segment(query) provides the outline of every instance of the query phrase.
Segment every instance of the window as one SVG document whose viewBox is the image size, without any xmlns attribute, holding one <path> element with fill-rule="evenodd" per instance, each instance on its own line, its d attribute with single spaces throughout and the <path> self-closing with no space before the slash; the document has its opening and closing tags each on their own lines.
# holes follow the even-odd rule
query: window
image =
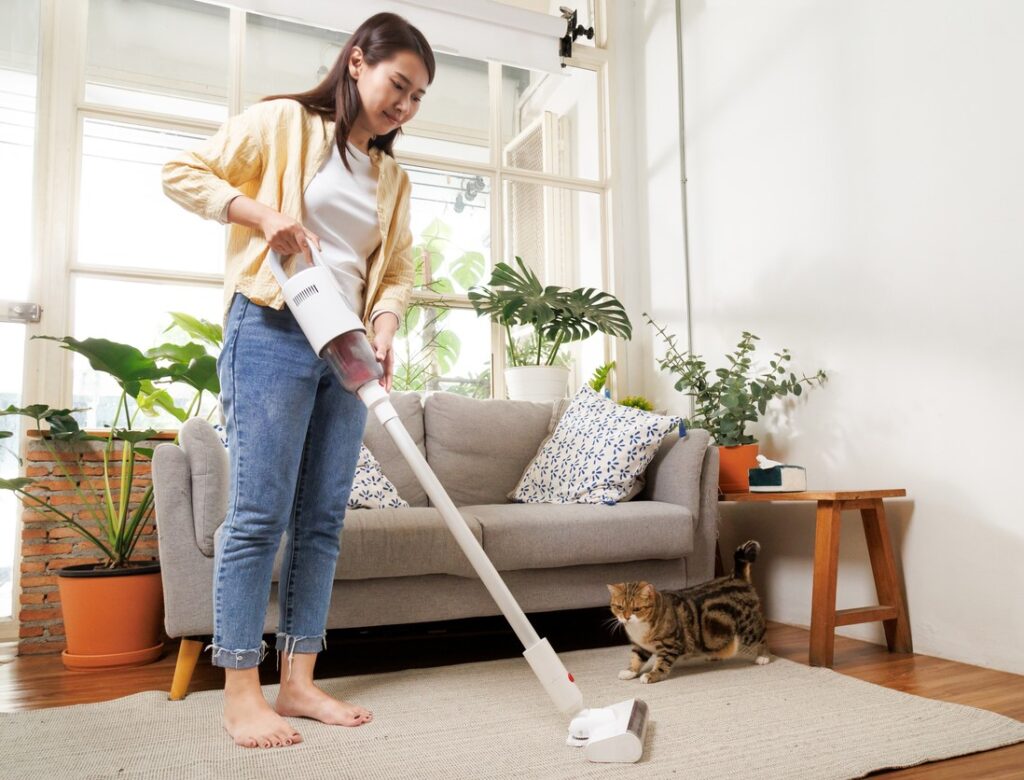
<svg viewBox="0 0 1024 780">
<path fill-rule="evenodd" d="M 67 204 L 67 240 L 46 258 L 70 274 L 71 284 L 49 302 L 63 312 L 61 329 L 77 337 L 108 335 L 147 349 L 168 337 L 162 331 L 173 309 L 220 323 L 225 227 L 184 212 L 161 194 L 158 168 L 173 154 L 212 134 L 224 119 L 267 95 L 307 90 L 331 68 L 349 33 L 281 20 L 196 0 L 90 0 L 56 16 L 66 45 L 53 60 L 51 80 L 65 85 L 69 108 L 45 131 L 72 152 L 69 176 L 46 178 L 45 203 Z M 466 292 L 487 280 L 494 263 L 520 255 L 548 284 L 607 286 L 609 260 L 605 237 L 608 190 L 604 125 L 605 51 L 583 45 L 563 72 L 551 75 L 437 52 L 437 75 L 422 108 L 396 144 L 396 155 L 414 183 L 411 218 L 418 281 L 398 345 L 403 357 L 400 387 L 442 389 L 478 396 L 503 395 L 504 334 L 474 313 Z M 18 0 L 0 5 L 4 49 L 0 53 L 0 153 L 7 177 L 31 182 L 38 2 Z M 112 389 L 97 380 L 88 365 L 75 362 L 60 401 L 94 408 L 82 421 L 101 426 Z M 600 336 L 570 350 L 577 384 L 608 358 L 613 346 Z M 27 286 L 28 264 L 10 259 L 30 253 L 30 229 L 13 234 L 14 248 L 3 255 L 8 290 Z M 7 210 L 19 225 L 31 225 L 30 199 L 8 197 Z M 20 381 L 7 374 L 2 392 L 11 397 Z M 584 24 L 594 17 L 588 5 L 580 14 Z"/>
<path fill-rule="evenodd" d="M 0 168 L 4 173 L 4 187 L 0 189 L 0 213 L 4 214 L 5 248 L 0 254 L 0 273 L 3 279 L 3 299 L 26 300 L 29 292 L 32 251 L 33 160 L 36 113 L 38 26 L 38 4 L 32 0 L 14 0 L 0 4 Z M 14 322 L 0 322 L 0 353 L 3 357 L 3 369 L 0 373 L 0 408 L 22 404 L 25 326 Z M 0 490 L 0 620 L 8 624 L 12 614 L 15 537 L 18 503 L 14 493 Z M 19 472 L 18 451 L 25 426 L 23 417 L 0 417 L 0 430 L 6 437 L 0 439 L 0 478 L 15 478 Z M 0 639 L 8 639 L 6 628 L 0 628 Z"/>
<path fill-rule="evenodd" d="M 306 90 L 328 71 L 349 35 L 195 0 L 100 0 L 65 4 L 46 21 L 62 47 L 39 54 L 39 0 L 8 0 L 0 5 L 0 161 L 7 185 L 0 194 L 0 206 L 13 226 L 0 259 L 6 297 L 27 298 L 36 257 L 44 279 L 70 278 L 70 285 L 44 285 L 41 293 L 47 314 L 36 333 L 113 338 L 144 349 L 169 340 L 170 310 L 221 322 L 225 228 L 185 212 L 162 195 L 158 169 L 172 154 L 211 135 L 226 118 L 267 95 Z M 503 396 L 504 334 L 474 314 L 466 291 L 488 279 L 494 263 L 521 255 L 547 284 L 608 287 L 609 261 L 605 238 L 609 195 L 605 134 L 606 52 L 580 39 L 570 66 L 557 74 L 546 74 L 437 52 L 437 75 L 422 108 L 396 145 L 396 155 L 413 182 L 411 220 L 418 277 L 412 303 L 396 345 L 398 386 L 451 391 L 477 397 Z M 34 351 L 32 370 L 25 373 L 25 326 L 0 321 L 0 343 L 8 369 L 0 374 L 0 404 L 21 404 L 24 384 L 53 405 L 89 407 L 80 420 L 88 427 L 108 425 L 118 392 L 81 360 L 51 344 Z M 6 492 L 0 493 L 0 620 L 9 612 L 16 501 Z M 577 385 L 611 356 L 612 343 L 595 337 L 570 350 Z M 38 80 L 51 92 L 46 121 L 38 130 L 44 168 L 33 170 Z M 22 437 L 0 438 L 0 474 L 11 477 L 20 467 L 9 445 Z M 176 427 L 177 421 L 160 416 L 148 422 L 154 427 Z M 581 24 L 596 20 L 591 5 L 579 9 Z M 0 418 L 0 429 L 12 429 L 22 418 Z M 29 198 L 35 180 L 42 190 Z"/>
</svg>

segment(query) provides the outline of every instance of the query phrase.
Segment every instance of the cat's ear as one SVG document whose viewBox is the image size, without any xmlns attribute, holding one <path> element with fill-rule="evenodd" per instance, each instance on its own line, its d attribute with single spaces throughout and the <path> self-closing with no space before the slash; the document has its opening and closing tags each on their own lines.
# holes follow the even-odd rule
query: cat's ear
<svg viewBox="0 0 1024 780">
<path fill-rule="evenodd" d="M 655 597 L 656 593 L 655 589 L 653 585 L 645 582 L 646 583 L 642 583 L 641 588 L 643 592 L 648 598 L 652 599 Z"/>
<path fill-rule="evenodd" d="M 606 584 L 610 594 L 614 595 L 620 588 L 622 586 L 618 585 Z"/>
</svg>

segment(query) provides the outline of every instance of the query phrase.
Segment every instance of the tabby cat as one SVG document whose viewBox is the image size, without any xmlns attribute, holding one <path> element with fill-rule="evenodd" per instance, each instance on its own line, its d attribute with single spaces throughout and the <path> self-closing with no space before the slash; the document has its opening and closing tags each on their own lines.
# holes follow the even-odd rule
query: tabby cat
<svg viewBox="0 0 1024 780">
<path fill-rule="evenodd" d="M 639 674 L 641 683 L 654 683 L 666 678 L 677 658 L 703 656 L 719 659 L 734 657 L 739 651 L 754 652 L 756 664 L 768 664 L 769 658 L 765 636 L 766 628 L 759 598 L 750 580 L 751 567 L 761 547 L 757 541 L 747 541 L 735 550 L 733 574 L 682 590 L 658 591 L 645 581 L 622 583 L 608 586 L 611 596 L 611 611 L 633 642 L 629 668 L 618 673 L 621 680 L 635 679 Z M 640 675 L 642 669 L 653 655 L 653 664 L 649 671 Z"/>
</svg>

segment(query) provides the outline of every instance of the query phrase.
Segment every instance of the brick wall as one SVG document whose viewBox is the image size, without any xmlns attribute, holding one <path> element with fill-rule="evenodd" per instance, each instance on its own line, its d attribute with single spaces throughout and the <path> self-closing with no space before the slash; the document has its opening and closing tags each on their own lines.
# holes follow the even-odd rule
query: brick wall
<svg viewBox="0 0 1024 780">
<path fill-rule="evenodd" d="M 24 655 L 58 653 L 66 648 L 56 572 L 66 566 L 99 562 L 101 554 L 93 543 L 49 513 L 38 509 L 23 502 L 20 577 L 20 609 L 16 608 L 20 622 L 19 653 Z M 81 468 L 75 455 L 67 452 L 67 445 L 57 445 L 63 464 L 57 463 L 34 431 L 29 434 L 24 476 L 38 478 L 38 484 L 50 489 L 38 491 L 39 497 L 47 500 L 97 535 L 98 507 L 82 504 L 71 480 L 77 482 L 88 500 L 93 493 L 88 488 L 102 487 L 102 442 L 81 443 Z M 152 561 L 158 560 L 155 515 L 143 530 L 131 560 Z M 136 459 L 131 491 L 133 503 L 140 499 L 150 482 L 150 462 L 141 456 Z M 121 449 L 117 442 L 110 458 L 111 483 L 119 484 Z M 163 440 L 174 440 L 174 432 L 160 435 L 158 441 L 144 442 L 143 447 L 155 447 Z"/>
</svg>

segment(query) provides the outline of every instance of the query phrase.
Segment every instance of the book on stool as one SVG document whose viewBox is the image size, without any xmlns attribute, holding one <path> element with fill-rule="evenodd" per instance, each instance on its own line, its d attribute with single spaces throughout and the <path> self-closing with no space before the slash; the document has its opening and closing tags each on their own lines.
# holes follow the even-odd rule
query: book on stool
<svg viewBox="0 0 1024 780">
<path fill-rule="evenodd" d="M 748 470 L 749 482 L 749 492 L 753 493 L 792 492 L 801 492 L 807 490 L 806 469 L 800 466 L 785 464 L 769 460 L 762 455 L 757 455 L 759 467 Z"/>
</svg>

